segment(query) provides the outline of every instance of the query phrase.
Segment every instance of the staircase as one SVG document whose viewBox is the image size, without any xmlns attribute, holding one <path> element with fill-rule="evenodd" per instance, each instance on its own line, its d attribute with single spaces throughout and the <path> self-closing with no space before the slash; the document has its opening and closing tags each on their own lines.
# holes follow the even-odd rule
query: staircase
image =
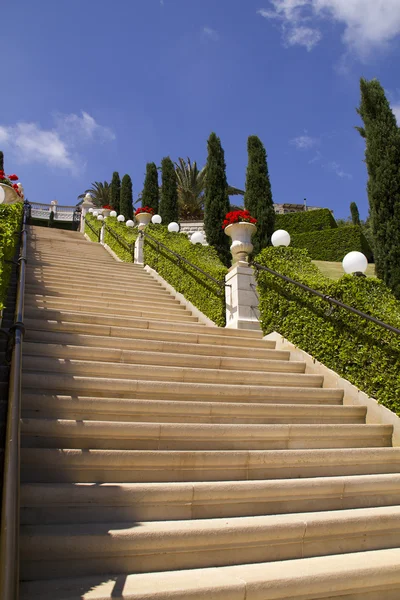
<svg viewBox="0 0 400 600">
<path fill-rule="evenodd" d="M 305 373 L 305 363 L 292 361 L 288 352 L 278 351 L 257 332 L 203 326 L 140 266 L 118 263 L 99 245 L 86 242 L 80 233 L 32 227 L 27 280 L 23 381 L 21 520 L 21 600 L 200 600 L 281 600 L 285 599 L 398 600 L 400 596 L 400 448 L 391 448 L 391 426 L 365 424 L 365 408 L 343 405 L 343 390 L 326 388 L 321 376 Z"/>
</svg>

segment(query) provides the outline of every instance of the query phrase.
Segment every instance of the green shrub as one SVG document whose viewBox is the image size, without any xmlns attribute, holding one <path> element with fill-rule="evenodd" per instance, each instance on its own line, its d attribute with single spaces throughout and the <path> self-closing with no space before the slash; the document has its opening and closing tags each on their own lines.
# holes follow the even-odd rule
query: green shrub
<svg viewBox="0 0 400 600">
<path fill-rule="evenodd" d="M 125 262 L 134 262 L 134 246 L 138 233 L 137 228 L 128 228 L 125 223 L 118 222 L 116 217 L 109 217 L 106 222 L 104 240 L 105 244 L 109 246 L 118 257 Z"/>
<path fill-rule="evenodd" d="M 144 252 L 145 263 L 155 270 L 171 285 L 202 312 L 219 326 L 225 326 L 225 308 L 224 289 L 215 284 L 202 274 L 183 262 L 179 262 L 176 258 L 161 247 L 157 250 L 157 244 L 145 237 Z M 172 250 L 178 253 L 192 263 L 205 271 L 219 281 L 223 282 L 228 269 L 219 260 L 216 250 L 210 246 L 194 245 L 190 242 L 185 234 L 169 233 L 166 227 L 161 226 L 149 225 L 145 231 Z"/>
<path fill-rule="evenodd" d="M 339 228 L 292 235 L 291 238 L 291 245 L 295 248 L 300 248 L 308 250 L 310 256 L 313 260 L 332 261 L 342 261 L 345 255 L 351 251 L 359 251 L 365 254 L 370 263 L 373 257 L 371 249 L 360 227 L 358 226 L 348 226 Z"/>
<path fill-rule="evenodd" d="M 18 243 L 18 236 L 16 235 L 20 230 L 23 211 L 23 204 L 19 202 L 11 205 L 0 205 L 0 310 L 4 307 L 4 303 L 6 298 L 12 269 L 12 264 L 5 262 L 13 259 Z"/>
<path fill-rule="evenodd" d="M 266 272 L 258 271 L 257 278 L 260 301 L 260 318 L 264 335 L 276 331 L 321 362 L 393 411 L 400 413 L 400 337 L 337 306 L 331 312 L 329 303 Z M 357 277 L 346 275 L 336 282 L 324 277 L 312 263 L 304 250 L 289 248 L 267 248 L 256 257 L 256 261 L 315 289 L 400 329 L 400 304 L 383 282 L 377 279 Z"/>
<path fill-rule="evenodd" d="M 103 221 L 98 221 L 96 217 L 93 217 L 89 212 L 85 217 L 85 226 L 84 233 L 88 236 L 91 241 L 95 242 L 99 242 L 99 235 L 102 225 Z M 95 234 L 87 223 L 97 232 Z"/>
<path fill-rule="evenodd" d="M 335 228 L 338 226 L 331 212 L 327 209 L 319 209 L 310 211 L 297 213 L 277 214 L 275 220 L 275 230 L 280 229 L 288 231 L 290 235 Z"/>
</svg>

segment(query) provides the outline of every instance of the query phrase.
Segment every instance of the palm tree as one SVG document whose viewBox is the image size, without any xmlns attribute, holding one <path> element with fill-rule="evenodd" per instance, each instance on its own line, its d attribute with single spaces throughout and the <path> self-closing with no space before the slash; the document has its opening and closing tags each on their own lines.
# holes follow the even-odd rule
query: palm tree
<svg viewBox="0 0 400 600">
<path fill-rule="evenodd" d="M 82 194 L 81 193 L 78 197 L 79 202 L 78 205 L 82 203 L 84 198 L 87 194 L 91 194 L 93 204 L 97 207 L 101 207 L 109 204 L 110 200 L 110 190 L 111 186 L 107 181 L 101 182 L 96 182 L 91 184 L 92 187 L 88 189 Z"/>
<path fill-rule="evenodd" d="M 199 170 L 195 161 L 192 163 L 189 157 L 186 162 L 183 158 L 179 158 L 179 162 L 175 164 L 175 170 L 178 183 L 178 198 L 180 217 L 184 219 L 197 218 L 202 218 L 204 209 L 204 192 L 206 181 L 206 166 Z M 244 191 L 228 185 L 228 195 L 244 195 Z"/>
</svg>

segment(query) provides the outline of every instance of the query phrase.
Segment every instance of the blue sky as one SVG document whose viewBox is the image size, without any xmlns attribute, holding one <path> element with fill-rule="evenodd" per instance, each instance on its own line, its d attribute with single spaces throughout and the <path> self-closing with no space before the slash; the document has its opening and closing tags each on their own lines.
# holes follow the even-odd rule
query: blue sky
<svg viewBox="0 0 400 600">
<path fill-rule="evenodd" d="M 76 196 L 97 180 L 110 180 L 113 170 L 131 174 L 135 196 L 142 190 L 146 162 L 160 163 L 164 155 L 189 157 L 202 167 L 206 158 L 206 141 L 212 129 L 220 136 L 225 152 L 229 184 L 244 187 L 247 158 L 246 143 L 248 135 L 257 134 L 266 145 L 274 202 L 302 202 L 306 196 L 309 204 L 333 208 L 336 217 L 347 217 L 350 202 L 356 201 L 364 218 L 367 214 L 366 171 L 363 161 L 364 143 L 353 127 L 360 122 L 355 110 L 359 102 L 359 77 L 379 78 L 400 118 L 400 0 L 116 0 L 112 3 L 104 0 L 15 0 L 2 6 L 2 48 L 3 68 L 0 99 L 0 148 L 4 150 L 6 173 L 17 172 L 31 201 L 48 202 L 56 198 L 60 204 L 76 204 Z"/>
</svg>

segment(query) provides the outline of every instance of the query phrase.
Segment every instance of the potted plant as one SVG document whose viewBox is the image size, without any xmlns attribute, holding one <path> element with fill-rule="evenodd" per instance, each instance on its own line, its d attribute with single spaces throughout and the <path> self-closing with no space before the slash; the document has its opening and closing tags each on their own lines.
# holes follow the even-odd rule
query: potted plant
<svg viewBox="0 0 400 600">
<path fill-rule="evenodd" d="M 135 217 L 139 225 L 139 227 L 142 226 L 142 227 L 146 226 L 150 223 L 151 219 L 154 214 L 154 210 L 151 208 L 147 206 L 139 208 L 135 211 Z"/>
<path fill-rule="evenodd" d="M 110 215 L 110 213 L 113 209 L 110 205 L 106 205 L 102 207 L 102 213 L 103 217 L 106 217 Z"/>
<path fill-rule="evenodd" d="M 23 199 L 23 189 L 21 185 L 14 182 L 18 181 L 18 175 L 12 174 L 7 176 L 3 170 L 0 170 L 0 186 L 3 192 L 4 193 L 0 193 L 0 203 L 10 204 Z"/>
<path fill-rule="evenodd" d="M 230 248 L 232 255 L 234 264 L 240 261 L 248 262 L 248 257 L 253 250 L 253 246 L 251 242 L 251 238 L 257 230 L 256 226 L 257 220 L 250 215 L 249 211 L 245 210 L 236 210 L 226 214 L 222 227 L 225 232 L 225 234 L 231 237 L 232 241 Z"/>
</svg>

